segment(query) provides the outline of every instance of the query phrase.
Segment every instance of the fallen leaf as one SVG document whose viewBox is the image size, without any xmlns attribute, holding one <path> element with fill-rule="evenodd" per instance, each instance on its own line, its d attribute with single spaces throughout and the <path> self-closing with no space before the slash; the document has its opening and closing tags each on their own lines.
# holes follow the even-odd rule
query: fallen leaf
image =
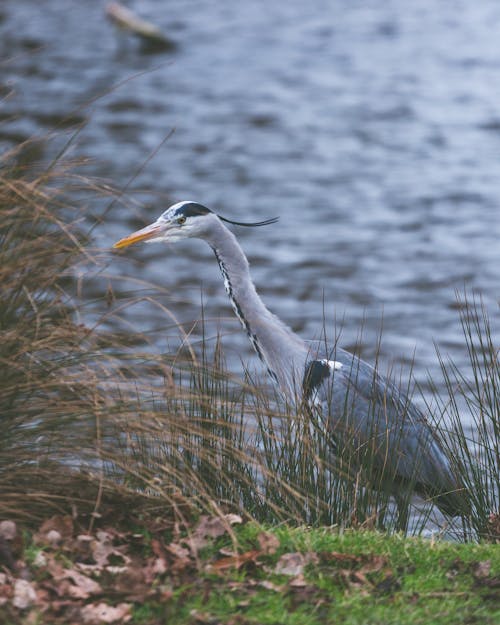
<svg viewBox="0 0 500 625">
<path fill-rule="evenodd" d="M 278 574 L 286 575 L 296 577 L 303 573 L 304 566 L 312 562 L 317 563 L 318 559 L 317 555 L 313 552 L 308 552 L 304 554 L 299 552 L 283 554 L 279 559 L 276 565 L 274 572 Z"/>
<path fill-rule="evenodd" d="M 39 568 L 44 567 L 47 565 L 47 559 L 45 553 L 42 551 L 38 551 L 40 552 L 37 552 L 32 564 L 35 568 Z"/>
<path fill-rule="evenodd" d="M 387 558 L 383 556 L 377 555 L 369 555 L 364 558 L 363 563 L 361 567 L 360 572 L 367 573 L 372 573 L 380 571 L 386 567 L 388 563 Z"/>
<path fill-rule="evenodd" d="M 83 622 L 89 625 L 97 625 L 116 622 L 125 623 L 129 621 L 132 617 L 131 612 L 132 605 L 127 603 L 121 603 L 116 606 L 110 606 L 104 603 L 86 605 L 80 610 Z"/>
<path fill-rule="evenodd" d="M 9 520 L 5 520 L 0 523 L 0 537 L 10 541 L 14 539 L 17 533 L 17 528 L 15 522 Z"/>
<path fill-rule="evenodd" d="M 236 554 L 232 556 L 225 557 L 212 564 L 207 565 L 206 570 L 211 571 L 220 572 L 231 569 L 238 569 L 250 562 L 255 562 L 260 553 L 258 550 L 252 550 L 241 554 Z"/>
<path fill-rule="evenodd" d="M 99 594 L 102 590 L 100 585 L 93 579 L 75 569 L 68 569 L 63 567 L 52 555 L 47 558 L 47 570 L 55 582 L 59 584 L 56 590 L 59 596 L 63 596 L 67 593 L 72 597 L 84 599 L 93 594 Z M 69 580 L 74 584 L 61 584 L 65 580 Z"/>
<path fill-rule="evenodd" d="M 171 543 L 165 547 L 166 552 L 172 556 L 173 556 L 171 566 L 172 571 L 175 572 L 181 571 L 191 566 L 192 562 L 190 555 L 190 551 L 186 548 L 182 546 L 177 543 Z"/>
<path fill-rule="evenodd" d="M 157 575 L 162 575 L 167 572 L 168 568 L 166 561 L 164 558 L 159 557 L 154 560 L 152 567 L 152 571 Z"/>
<path fill-rule="evenodd" d="M 7 583 L 8 578 L 6 573 L 0 573 L 0 606 L 4 605 L 8 601 L 12 594 L 12 586 Z"/>
<path fill-rule="evenodd" d="M 293 588 L 302 588 L 307 586 L 307 583 L 304 577 L 303 573 L 301 573 L 295 577 L 290 581 L 288 585 Z"/>
<path fill-rule="evenodd" d="M 198 610 L 194 609 L 190 611 L 190 616 L 194 621 L 196 623 L 209 624 L 215 621 L 214 620 L 213 616 L 206 612 L 202 612 Z"/>
<path fill-rule="evenodd" d="M 62 536 L 60 532 L 54 529 L 53 529 L 49 531 L 48 531 L 45 536 L 46 540 L 52 547 L 56 547 L 58 545 L 62 542 Z"/>
<path fill-rule="evenodd" d="M 472 570 L 473 575 L 476 580 L 481 580 L 489 577 L 491 570 L 491 560 L 484 560 L 486 561 L 481 561 L 474 564 Z"/>
<path fill-rule="evenodd" d="M 201 517 L 198 525 L 193 532 L 192 537 L 195 541 L 198 540 L 206 544 L 205 538 L 217 538 L 225 534 L 228 530 L 229 524 L 219 517 L 209 517 L 205 515 Z"/>
<path fill-rule="evenodd" d="M 304 564 L 304 558 L 302 553 L 297 552 L 295 553 L 288 553 L 281 556 L 278 561 L 275 568 L 275 573 L 280 574 L 292 576 L 297 576 L 303 572 Z"/>
<path fill-rule="evenodd" d="M 206 515 L 202 515 L 197 526 L 191 535 L 182 542 L 188 545 L 191 551 L 194 555 L 202 548 L 208 544 L 207 538 L 215 539 L 225 534 L 229 529 L 231 525 L 242 523 L 242 519 L 239 515 L 233 514 L 228 514 L 221 517 L 210 517 Z"/>
<path fill-rule="evenodd" d="M 267 532 L 260 532 L 257 538 L 259 545 L 263 554 L 270 555 L 275 554 L 280 545 L 280 541 L 274 534 Z"/>
<path fill-rule="evenodd" d="M 113 537 L 111 533 L 104 531 L 98 531 L 96 534 L 96 540 L 93 540 L 90 544 L 90 548 L 93 559 L 98 566 L 104 567 L 109 564 L 109 561 L 112 556 L 121 560 L 123 564 L 129 564 L 130 558 L 124 553 L 125 547 L 119 548 L 115 547 L 113 543 Z"/>
<path fill-rule="evenodd" d="M 112 583 L 113 593 L 113 597 L 121 596 L 128 601 L 142 603 L 149 597 L 158 593 L 158 586 L 154 583 L 158 575 L 153 569 L 154 558 L 150 558 L 145 562 L 139 558 L 132 560 L 131 566 L 123 567 L 118 567 L 124 569 L 113 574 L 112 578 L 106 576 L 107 581 Z M 111 574 L 110 567 L 106 567 L 106 571 Z"/>
<path fill-rule="evenodd" d="M 500 589 L 500 576 L 496 576 L 498 577 L 489 577 L 484 579 L 478 580 L 476 582 L 482 586 L 493 589 Z M 498 598 L 498 594 L 496 594 L 495 597 Z"/>
<path fill-rule="evenodd" d="M 60 543 L 64 543 L 72 539 L 74 530 L 73 521 L 72 517 L 68 515 L 56 515 L 43 522 L 39 529 L 33 536 L 33 541 L 35 545 L 44 545 L 48 544 L 54 547 Z"/>
<path fill-rule="evenodd" d="M 12 603 L 14 607 L 23 610 L 31 606 L 35 602 L 37 597 L 36 592 L 31 583 L 26 580 L 20 579 L 16 579 L 14 585 Z"/>
<path fill-rule="evenodd" d="M 240 515 L 234 514 L 227 514 L 222 518 L 224 518 L 226 522 L 230 525 L 240 524 L 243 523 L 242 517 Z"/>
<path fill-rule="evenodd" d="M 277 592 L 283 592 L 284 588 L 286 588 L 282 585 L 279 585 L 272 582 L 268 580 L 264 580 L 258 583 L 260 584 L 258 585 L 268 590 L 271 590 Z"/>
<path fill-rule="evenodd" d="M 60 597 L 68 597 L 72 599 L 81 600 L 87 599 L 89 597 L 89 593 L 85 591 L 85 589 L 74 584 L 73 584 L 67 580 L 62 580 L 64 581 L 60 582 L 57 590 Z"/>
<path fill-rule="evenodd" d="M 355 568 L 359 571 L 365 573 L 370 573 L 382 570 L 387 564 L 387 558 L 383 556 L 370 554 L 357 555 L 338 552 L 321 552 L 319 555 L 320 560 L 324 562 L 338 562 L 347 565 L 351 565 L 351 570 Z"/>
<path fill-rule="evenodd" d="M 65 569 L 65 577 L 73 581 L 79 592 L 83 595 L 81 598 L 88 598 L 88 596 L 102 592 L 100 584 L 94 580 L 87 576 L 74 569 Z"/>
<path fill-rule="evenodd" d="M 351 571 L 348 576 L 351 585 L 357 585 L 362 586 L 367 585 L 371 585 L 371 583 L 363 571 Z"/>
<path fill-rule="evenodd" d="M 151 541 L 151 547 L 153 552 L 157 557 L 153 563 L 152 569 L 155 574 L 164 574 L 168 569 L 167 559 L 169 554 L 174 555 L 175 549 L 168 551 L 164 544 L 163 540 L 159 540 L 154 537 Z M 189 556 L 188 550 L 179 545 L 178 549 L 181 559 L 183 559 Z M 176 559 L 179 556 L 175 555 Z M 185 569 L 185 566 L 180 567 Z"/>
<path fill-rule="evenodd" d="M 195 534 L 201 536 L 205 537 L 216 538 L 225 534 L 227 530 L 228 526 L 221 517 L 212 517 L 202 516 L 198 525 L 195 530 Z"/>
</svg>

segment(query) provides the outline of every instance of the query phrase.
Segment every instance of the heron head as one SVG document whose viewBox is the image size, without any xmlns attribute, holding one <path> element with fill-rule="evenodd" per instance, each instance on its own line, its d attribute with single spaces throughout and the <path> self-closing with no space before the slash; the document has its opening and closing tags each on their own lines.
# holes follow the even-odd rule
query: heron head
<svg viewBox="0 0 500 625">
<path fill-rule="evenodd" d="M 173 242 L 186 238 L 195 237 L 202 237 L 212 218 L 217 217 L 212 211 L 201 204 L 189 201 L 184 201 L 173 205 L 169 208 L 153 223 L 135 232 L 116 242 L 113 246 L 115 248 L 123 248 L 138 242 L 154 242 L 158 241 Z"/>
<path fill-rule="evenodd" d="M 219 220 L 236 225 L 253 227 L 271 224 L 277 221 L 277 217 L 258 222 L 249 223 L 232 221 L 215 213 L 201 204 L 190 201 L 182 201 L 168 208 L 156 221 L 118 241 L 112 246 L 116 248 L 122 248 L 141 241 L 150 242 L 162 241 L 173 242 L 187 238 L 204 238 L 208 236 L 210 228 L 214 226 L 214 220 L 220 224 Z"/>
</svg>

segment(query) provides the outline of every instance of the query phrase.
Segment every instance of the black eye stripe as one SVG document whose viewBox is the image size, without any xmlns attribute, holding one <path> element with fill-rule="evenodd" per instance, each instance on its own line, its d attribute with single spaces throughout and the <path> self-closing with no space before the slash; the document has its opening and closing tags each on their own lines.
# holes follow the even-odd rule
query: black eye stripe
<svg viewBox="0 0 500 625">
<path fill-rule="evenodd" d="M 176 217 L 192 217 L 196 216 L 205 215 L 211 213 L 212 211 L 204 206 L 193 202 L 185 204 L 179 208 L 176 212 Z"/>
</svg>

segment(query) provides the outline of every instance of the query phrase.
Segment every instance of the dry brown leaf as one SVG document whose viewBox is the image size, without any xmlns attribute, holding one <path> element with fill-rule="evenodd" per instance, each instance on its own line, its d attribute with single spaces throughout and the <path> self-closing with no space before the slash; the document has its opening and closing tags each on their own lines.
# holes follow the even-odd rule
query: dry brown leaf
<svg viewBox="0 0 500 625">
<path fill-rule="evenodd" d="M 165 551 L 174 558 L 173 559 L 171 566 L 172 571 L 177 572 L 189 567 L 192 563 L 190 556 L 190 552 L 187 548 L 183 547 L 177 543 L 171 543 L 165 547 Z"/>
<path fill-rule="evenodd" d="M 214 538 L 220 537 L 226 533 L 229 525 L 225 520 L 219 517 L 214 517 L 202 516 L 197 527 L 195 528 L 194 535 L 196 536 Z"/>
<path fill-rule="evenodd" d="M 32 563 L 34 568 L 41 568 L 46 566 L 47 564 L 47 558 L 44 552 L 40 551 L 36 553 L 35 558 L 34 558 Z"/>
<path fill-rule="evenodd" d="M 318 555 L 323 562 L 331 562 L 333 561 L 341 563 L 351 567 L 343 572 L 351 572 L 355 570 L 363 574 L 376 572 L 382 570 L 387 564 L 387 558 L 383 556 L 370 554 L 359 555 L 336 552 L 322 552 Z"/>
<path fill-rule="evenodd" d="M 383 556 L 377 555 L 369 555 L 363 563 L 359 571 L 365 573 L 372 573 L 380 571 L 386 567 L 388 563 L 387 558 Z"/>
<path fill-rule="evenodd" d="M 274 534 L 267 532 L 260 532 L 257 538 L 260 548 L 263 554 L 268 555 L 275 554 L 280 545 L 280 541 Z"/>
<path fill-rule="evenodd" d="M 17 533 L 17 528 L 15 522 L 9 520 L 5 520 L 0 523 L 0 537 L 10 541 L 14 539 Z"/>
<path fill-rule="evenodd" d="M 157 557 L 153 562 L 152 567 L 152 571 L 157 575 L 162 575 L 166 573 L 168 569 L 168 567 L 165 559 L 161 557 Z"/>
<path fill-rule="evenodd" d="M 206 612 L 202 612 L 198 610 L 194 609 L 190 611 L 190 616 L 195 623 L 199 623 L 206 624 L 214 622 L 214 617 L 210 614 Z"/>
<path fill-rule="evenodd" d="M 129 567 L 125 567 L 124 571 L 113 576 L 113 596 L 121 596 L 132 602 L 144 602 L 147 597 L 154 595 L 158 592 L 158 588 L 154 584 L 158 574 L 153 571 L 152 562 L 152 558 L 145 563 L 140 560 L 134 561 Z"/>
<path fill-rule="evenodd" d="M 102 592 L 101 586 L 94 580 L 76 569 L 65 569 L 53 556 L 49 556 L 47 564 L 47 570 L 55 582 L 59 584 L 56 590 L 61 597 L 67 594 L 75 598 L 79 598 L 84 599 L 93 594 L 98 594 Z M 64 580 L 70 580 L 72 584 L 67 583 L 63 584 Z"/>
<path fill-rule="evenodd" d="M 89 599 L 89 594 L 84 588 L 74 584 L 70 583 L 67 579 L 59 583 L 58 592 L 59 596 L 64 597 L 68 597 L 72 599 L 80 600 Z"/>
<path fill-rule="evenodd" d="M 304 554 L 299 552 L 283 554 L 279 559 L 276 565 L 274 572 L 278 574 L 286 575 L 295 577 L 301 575 L 304 569 L 304 566 L 310 563 L 318 562 L 318 556 L 313 552 L 308 552 Z"/>
<path fill-rule="evenodd" d="M 122 564 L 127 565 L 130 563 L 130 558 L 124 553 L 128 546 L 115 547 L 113 543 L 114 537 L 110 532 L 104 531 L 98 531 L 96 534 L 96 539 L 90 542 L 90 548 L 93 559 L 98 566 L 105 567 L 109 564 L 109 561 L 112 556 L 121 560 Z"/>
<path fill-rule="evenodd" d="M 242 517 L 240 515 L 234 514 L 227 514 L 222 518 L 224 518 L 226 522 L 230 525 L 240 524 L 243 523 Z"/>
<path fill-rule="evenodd" d="M 472 569 L 473 575 L 476 580 L 480 580 L 489 577 L 491 570 L 491 560 L 484 560 L 486 561 L 481 561 L 474 564 Z"/>
<path fill-rule="evenodd" d="M 74 569 L 65 569 L 66 577 L 72 580 L 82 594 L 87 596 L 81 598 L 86 598 L 91 595 L 100 593 L 102 590 L 100 584 L 94 580 L 87 576 Z"/>
<path fill-rule="evenodd" d="M 56 515 L 44 521 L 39 530 L 34 536 L 34 540 L 35 544 L 43 544 L 48 541 L 52 544 L 58 541 L 55 540 L 56 536 L 55 532 L 57 532 L 60 538 L 57 539 L 60 541 L 66 541 L 72 538 L 74 530 L 73 521 L 72 517 L 68 515 Z M 51 538 L 48 538 L 49 533 Z"/>
<path fill-rule="evenodd" d="M 236 554 L 232 556 L 225 557 L 212 564 L 207 565 L 206 570 L 209 571 L 222 572 L 231 569 L 238 569 L 250 562 L 255 562 L 260 554 L 259 550 L 252 550 L 241 554 Z"/>
<path fill-rule="evenodd" d="M 258 585 L 268 590 L 272 590 L 276 592 L 283 592 L 284 588 L 286 588 L 282 585 L 279 585 L 272 582 L 268 580 L 264 580 L 258 583 L 260 584 Z"/>
<path fill-rule="evenodd" d="M 167 561 L 169 552 L 172 556 L 172 551 L 168 552 L 163 541 L 156 538 L 151 539 L 151 548 L 156 557 L 151 567 L 154 573 L 158 575 L 162 575 L 168 571 L 168 565 Z M 180 549 L 187 552 L 187 548 L 185 551 L 181 546 Z"/>
<path fill-rule="evenodd" d="M 36 601 L 37 597 L 36 592 L 31 583 L 23 579 L 16 579 L 14 583 L 12 602 L 13 606 L 19 609 L 23 610 L 28 608 Z"/>
<path fill-rule="evenodd" d="M 121 603 L 116 606 L 110 606 L 104 603 L 97 604 L 87 604 L 80 610 L 83 622 L 87 625 L 95 625 L 117 623 L 115 622 L 126 623 L 132 618 L 131 611 L 132 605 L 127 603 Z"/>
<path fill-rule="evenodd" d="M 242 523 L 242 519 L 239 515 L 233 514 L 228 514 L 221 517 L 210 517 L 206 515 L 202 515 L 197 526 L 191 535 L 182 542 L 188 545 L 192 553 L 195 554 L 202 548 L 208 544 L 207 538 L 215 539 L 225 534 L 229 529 L 231 525 Z"/>
<path fill-rule="evenodd" d="M 289 586 L 293 588 L 303 588 L 307 586 L 307 583 L 304 577 L 303 573 L 301 573 L 295 577 L 289 582 Z"/>
<path fill-rule="evenodd" d="M 282 555 L 277 562 L 274 573 L 291 576 L 296 576 L 303 573 L 304 565 L 304 558 L 303 554 L 299 552 L 287 553 Z"/>
<path fill-rule="evenodd" d="M 361 586 L 370 585 L 372 584 L 366 576 L 364 572 L 360 571 L 354 571 L 350 573 L 350 578 L 351 584 L 356 584 Z"/>
</svg>

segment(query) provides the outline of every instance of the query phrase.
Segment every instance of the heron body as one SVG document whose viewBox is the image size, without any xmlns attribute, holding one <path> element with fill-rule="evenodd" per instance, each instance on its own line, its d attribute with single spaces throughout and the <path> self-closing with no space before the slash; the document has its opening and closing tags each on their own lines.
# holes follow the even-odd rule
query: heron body
<svg viewBox="0 0 500 625">
<path fill-rule="evenodd" d="M 399 489 L 409 486 L 420 494 L 433 498 L 442 511 L 451 515 L 463 514 L 466 506 L 460 482 L 455 476 L 449 459 L 444 451 L 435 431 L 430 427 L 423 414 L 391 381 L 379 375 L 374 368 L 347 351 L 335 346 L 331 353 L 323 354 L 313 352 L 303 340 L 278 318 L 268 310 L 259 296 L 252 281 L 248 261 L 234 234 L 226 227 L 225 222 L 246 226 L 258 226 L 273 223 L 276 219 L 249 224 L 233 222 L 194 202 L 180 202 L 167 209 L 154 223 L 118 241 L 114 247 L 121 248 L 140 241 L 151 242 L 159 241 L 170 242 L 192 237 L 204 239 L 214 251 L 233 309 L 270 376 L 278 386 L 289 403 L 305 405 L 312 415 L 319 415 L 334 446 L 352 445 L 360 457 L 367 454 L 381 484 L 388 486 L 397 497 Z"/>
</svg>

